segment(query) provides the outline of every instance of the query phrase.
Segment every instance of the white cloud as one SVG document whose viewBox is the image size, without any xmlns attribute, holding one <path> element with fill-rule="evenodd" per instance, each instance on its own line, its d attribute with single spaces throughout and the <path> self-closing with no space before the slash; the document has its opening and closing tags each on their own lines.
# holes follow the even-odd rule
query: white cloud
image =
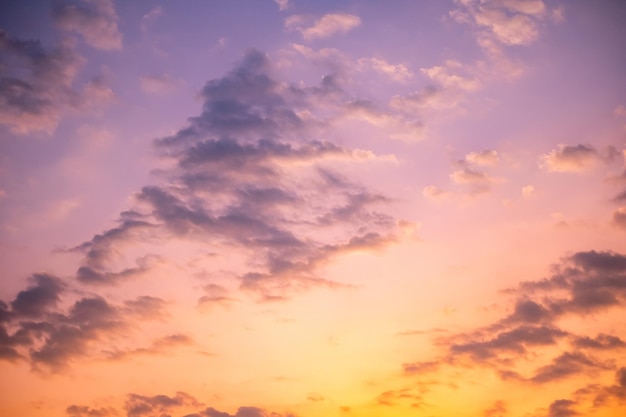
<svg viewBox="0 0 626 417">
<path fill-rule="evenodd" d="M 423 68 L 420 70 L 432 80 L 447 88 L 453 88 L 465 91 L 476 91 L 480 86 L 480 81 L 476 78 L 472 76 L 466 76 L 459 74 L 464 68 L 460 62 L 453 60 L 447 60 L 443 66 L 434 66 L 430 68 Z"/>
<path fill-rule="evenodd" d="M 361 19 L 356 15 L 345 13 L 333 13 L 327 14 L 315 21 L 312 25 L 308 26 L 309 18 L 301 15 L 292 15 L 285 20 L 285 28 L 299 31 L 305 39 L 309 40 L 318 38 L 326 38 L 338 33 L 345 33 L 357 27 L 361 24 Z"/>
<path fill-rule="evenodd" d="M 499 156 L 496 150 L 484 150 L 479 152 L 472 152 L 466 155 L 465 160 L 470 163 L 477 165 L 486 166 L 491 166 L 496 165 L 499 161 Z"/>
<path fill-rule="evenodd" d="M 521 191 L 524 198 L 529 198 L 533 195 L 535 190 L 533 185 L 527 185 L 523 187 Z"/>
<path fill-rule="evenodd" d="M 448 192 L 438 187 L 433 185 L 429 185 L 429 186 L 424 187 L 422 191 L 422 195 L 427 198 L 433 200 L 440 199 L 448 195 Z"/>
<path fill-rule="evenodd" d="M 357 62 L 360 66 L 366 69 L 371 69 L 377 72 L 385 75 L 391 79 L 398 82 L 405 82 L 414 76 L 412 73 L 404 64 L 392 64 L 382 59 L 376 58 L 362 58 Z"/>
</svg>

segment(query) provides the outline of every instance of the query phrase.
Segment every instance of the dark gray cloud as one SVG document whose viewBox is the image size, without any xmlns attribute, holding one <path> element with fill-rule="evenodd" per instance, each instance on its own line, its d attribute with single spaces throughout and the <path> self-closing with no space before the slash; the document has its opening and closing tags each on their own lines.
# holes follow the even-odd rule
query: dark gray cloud
<svg viewBox="0 0 626 417">
<path fill-rule="evenodd" d="M 515 322 L 530 323 L 538 323 L 548 321 L 552 318 L 552 313 L 542 305 L 532 300 L 520 300 L 516 303 L 514 311 L 505 321 L 515 323 Z"/>
<path fill-rule="evenodd" d="M 15 299 L 11 304 L 12 312 L 21 317 L 40 317 L 51 308 L 55 307 L 59 301 L 64 288 L 63 282 L 58 278 L 49 274 L 41 273 L 36 273 L 31 278 L 36 284 L 18 293 Z"/>
<path fill-rule="evenodd" d="M 429 360 L 402 364 L 403 375 L 419 378 L 424 375 L 443 374 L 448 370 L 458 370 L 465 367 L 485 367 L 493 369 L 502 380 L 537 385 L 555 384 L 565 380 L 596 380 L 615 368 L 616 359 L 622 356 L 626 343 L 618 329 L 595 335 L 581 335 L 568 328 L 572 320 L 587 320 L 609 310 L 623 309 L 626 304 L 626 255 L 614 252 L 589 250 L 573 253 L 552 267 L 549 277 L 539 280 L 522 282 L 515 288 L 504 291 L 512 296 L 509 312 L 492 324 L 458 334 L 433 335 L 434 342 L 443 352 L 439 357 Z M 572 400 L 556 400 L 549 408 L 547 416 L 575 416 L 579 407 L 589 403 L 596 407 L 608 407 L 616 402 L 626 400 L 626 370 L 620 368 L 616 375 L 616 384 L 609 386 L 592 384 L 578 391 Z M 520 371 L 529 368 L 529 364 L 535 367 L 529 371 Z M 541 359 L 550 351 L 549 359 Z M 503 414 L 496 410 L 494 415 Z"/>
<path fill-rule="evenodd" d="M 498 357 L 504 353 L 512 353 L 516 355 L 522 355 L 526 353 L 527 347 L 536 346 L 546 346 L 556 344 L 559 339 L 565 337 L 568 333 L 560 329 L 554 327 L 540 326 L 528 326 L 524 325 L 502 332 L 487 340 L 478 341 L 470 340 L 463 343 L 454 344 L 449 348 L 452 355 L 466 354 L 476 361 L 481 361 Z"/>
<path fill-rule="evenodd" d="M 66 412 L 69 417 L 107 417 L 116 415 L 116 411 L 111 408 L 100 408 L 96 409 L 85 406 L 73 405 L 67 407 Z"/>
<path fill-rule="evenodd" d="M 125 408 L 128 417 L 146 417 L 156 415 L 168 415 L 166 413 L 174 409 L 187 406 L 199 407 L 203 405 L 190 395 L 183 392 L 178 392 L 172 397 L 165 395 L 146 396 L 135 394 L 129 394 L 125 404 Z"/>
<path fill-rule="evenodd" d="M 235 414 L 220 411 L 212 407 L 208 407 L 200 401 L 187 393 L 183 392 L 177 392 L 174 396 L 162 395 L 158 395 L 148 396 L 132 393 L 128 395 L 124 407 L 127 417 L 145 417 L 160 416 L 183 415 L 184 410 L 196 409 L 200 410 L 190 413 L 184 414 L 184 417 L 296 417 L 290 413 L 282 414 L 268 411 L 258 407 L 246 406 L 239 407 Z"/>
<path fill-rule="evenodd" d="M 548 365 L 539 368 L 530 380 L 536 383 L 545 383 L 552 382 L 572 376 L 597 370 L 604 370 L 611 369 L 611 365 L 600 361 L 590 356 L 586 355 L 581 352 L 565 352 L 553 359 L 552 363 Z"/>
<path fill-rule="evenodd" d="M 325 123 L 313 117 L 300 118 L 301 111 L 312 114 L 319 103 L 319 88 L 308 89 L 282 83 L 273 78 L 271 64 L 267 56 L 252 49 L 235 68 L 223 77 L 208 82 L 200 93 L 204 101 L 201 114 L 190 118 L 187 125 L 171 136 L 155 140 L 155 146 L 162 158 L 173 160 L 174 168 L 160 174 L 164 179 L 163 183 L 145 186 L 134 195 L 137 206 L 120 215 L 119 225 L 101 233 L 76 248 L 85 254 L 83 265 L 77 270 L 77 278 L 86 284 L 113 284 L 148 271 L 139 261 L 137 267 L 118 269 L 114 266 L 125 245 L 137 245 L 146 240 L 162 241 L 172 237 L 195 241 L 210 248 L 227 247 L 243 254 L 248 260 L 229 273 L 239 279 L 241 289 L 258 293 L 260 300 L 277 300 L 314 286 L 336 288 L 343 287 L 320 276 L 323 267 L 334 258 L 351 251 L 375 250 L 395 241 L 396 219 L 381 211 L 391 201 L 384 196 L 335 173 L 326 165 L 327 161 L 361 162 L 376 157 L 370 152 L 349 149 L 318 137 L 323 134 L 319 127 Z M 200 303 L 217 301 L 209 295 L 201 298 Z"/>
<path fill-rule="evenodd" d="M 538 281 L 522 282 L 516 291 L 525 294 L 531 293 L 549 295 L 554 292 L 566 295 L 557 297 L 549 297 L 541 309 L 554 317 L 566 314 L 587 314 L 618 306 L 626 300 L 626 256 L 612 252 L 587 251 L 575 253 L 564 260 L 562 264 L 555 266 L 556 270 L 551 277 Z"/>
<path fill-rule="evenodd" d="M 84 60 L 68 43 L 48 49 L 36 40 L 24 40 L 9 36 L 6 32 L 0 29 L 0 125 L 5 126 L 14 133 L 23 134 L 39 131 L 51 133 L 56 127 L 63 114 L 69 109 L 77 109 L 103 104 L 112 98 L 113 93 L 101 79 L 97 77 L 77 88 L 74 81 Z"/>
<path fill-rule="evenodd" d="M 600 334 L 594 338 L 591 338 L 587 336 L 577 337 L 573 340 L 572 345 L 578 348 L 594 349 L 601 350 L 610 350 L 617 349 L 626 348 L 626 342 L 619 338 L 620 337 L 604 334 Z"/>
<path fill-rule="evenodd" d="M 160 319 L 165 316 L 165 302 L 157 297 L 145 296 L 126 301 L 121 305 L 115 305 L 100 296 L 89 296 L 77 299 L 68 307 L 62 298 L 76 296 L 65 288 L 69 287 L 59 278 L 52 275 L 40 273 L 32 275 L 31 280 L 34 284 L 19 292 L 9 306 L 5 302 L 0 302 L 3 314 L 3 322 L 0 328 L 0 358 L 8 361 L 25 360 L 36 370 L 57 372 L 62 370 L 77 359 L 90 355 L 100 358 L 102 350 L 95 348 L 104 341 L 107 346 L 114 346 L 114 339 L 131 328 L 131 321 Z M 155 341 L 149 348 L 135 350 L 147 353 L 162 353 L 171 347 L 192 342 L 186 336 L 174 334 Z"/>
<path fill-rule="evenodd" d="M 549 407 L 548 413 L 548 417 L 572 417 L 580 414 L 573 409 L 576 404 L 575 402 L 570 400 L 561 399 L 553 402 Z"/>
</svg>

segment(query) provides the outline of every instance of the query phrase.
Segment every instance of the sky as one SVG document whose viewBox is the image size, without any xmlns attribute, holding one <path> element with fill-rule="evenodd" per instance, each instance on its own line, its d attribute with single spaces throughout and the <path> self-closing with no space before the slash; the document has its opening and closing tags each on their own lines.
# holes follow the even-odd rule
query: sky
<svg viewBox="0 0 626 417">
<path fill-rule="evenodd" d="M 465 417 L 608 417 L 626 415 L 626 76 L 626 5 L 618 0 L 334 0 L 207 0 L 126 2 L 110 0 L 8 1 L 0 4 L 0 415 L 31 417 Z"/>
</svg>

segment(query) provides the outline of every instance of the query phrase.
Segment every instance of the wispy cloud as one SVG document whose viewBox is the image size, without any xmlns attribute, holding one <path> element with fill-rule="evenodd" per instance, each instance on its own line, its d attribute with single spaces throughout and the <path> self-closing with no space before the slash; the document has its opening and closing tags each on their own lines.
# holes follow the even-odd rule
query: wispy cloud
<svg viewBox="0 0 626 417">
<path fill-rule="evenodd" d="M 58 5 L 54 10 L 53 16 L 58 27 L 64 30 L 77 33 L 82 36 L 87 43 L 96 48 L 106 50 L 122 49 L 122 35 L 117 26 L 118 17 L 112 0 L 84 0 L 77 3 L 67 3 Z"/>
<path fill-rule="evenodd" d="M 140 77 L 140 86 L 143 91 L 150 94 L 166 94 L 174 91 L 182 84 L 181 80 L 176 79 L 167 74 L 147 74 Z"/>
<path fill-rule="evenodd" d="M 311 24 L 311 18 L 303 15 L 292 15 L 285 20 L 285 28 L 292 30 L 297 30 L 302 34 L 303 38 L 309 40 L 322 38 L 326 38 L 339 33 L 345 33 L 357 27 L 361 24 L 361 19 L 355 15 L 347 13 L 329 13 L 315 20 Z"/>
</svg>

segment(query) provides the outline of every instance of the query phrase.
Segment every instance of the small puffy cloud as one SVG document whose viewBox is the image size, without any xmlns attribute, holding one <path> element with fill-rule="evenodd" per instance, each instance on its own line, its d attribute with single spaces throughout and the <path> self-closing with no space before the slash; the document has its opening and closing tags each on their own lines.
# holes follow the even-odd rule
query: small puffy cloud
<svg viewBox="0 0 626 417">
<path fill-rule="evenodd" d="M 454 171 L 450 176 L 453 182 L 457 184 L 485 184 L 489 183 L 493 181 L 486 173 L 479 171 L 473 169 L 468 167 L 464 167 Z"/>
<path fill-rule="evenodd" d="M 571 400 L 559 399 L 550 404 L 548 411 L 548 417 L 572 417 L 581 415 L 572 408 L 577 404 Z"/>
<path fill-rule="evenodd" d="M 356 15 L 345 13 L 329 13 L 314 21 L 310 26 L 310 21 L 306 16 L 298 15 L 291 16 L 285 20 L 285 28 L 292 30 L 296 30 L 300 32 L 304 38 L 308 40 L 326 38 L 338 33 L 345 33 L 357 27 L 361 24 L 361 19 Z"/>
<path fill-rule="evenodd" d="M 484 151 L 482 152 L 468 154 L 465 158 L 457 163 L 457 169 L 450 174 L 450 179 L 455 183 L 461 185 L 468 185 L 472 187 L 474 193 L 487 191 L 493 184 L 502 180 L 492 176 L 487 173 L 476 168 L 476 165 L 491 165 L 497 163 L 497 153 L 494 151 Z"/>
<path fill-rule="evenodd" d="M 626 206 L 616 209 L 613 213 L 612 220 L 614 225 L 620 228 L 626 229 Z"/>
<path fill-rule="evenodd" d="M 483 150 L 478 152 L 472 152 L 466 155 L 465 160 L 469 163 L 477 165 L 486 166 L 491 166 L 496 165 L 499 161 L 499 157 L 497 151 L 493 150 Z"/>
<path fill-rule="evenodd" d="M 527 185 L 523 187 L 521 191 L 524 198 L 529 198 L 534 195 L 535 189 L 533 185 Z"/>
<path fill-rule="evenodd" d="M 433 185 L 430 185 L 423 188 L 422 193 L 423 196 L 429 199 L 438 199 L 443 197 L 447 195 L 449 193 L 444 190 L 438 187 Z"/>
<path fill-rule="evenodd" d="M 404 64 L 392 64 L 380 58 L 362 58 L 357 62 L 360 66 L 366 69 L 370 69 L 386 76 L 394 81 L 401 82 L 405 82 L 414 76 L 412 73 Z"/>
<path fill-rule="evenodd" d="M 154 94 L 165 94 L 173 91 L 179 86 L 181 82 L 167 74 L 151 74 L 147 75 L 140 76 L 140 84 L 141 88 L 145 93 Z"/>
<path fill-rule="evenodd" d="M 583 144 L 573 145 L 560 144 L 557 148 L 540 157 L 540 163 L 544 169 L 554 172 L 582 172 L 595 166 L 602 158 L 599 152 L 592 146 Z"/>
<path fill-rule="evenodd" d="M 107 50 L 121 49 L 122 45 L 122 35 L 118 28 L 117 23 L 118 17 L 112 0 L 84 0 L 79 3 L 70 3 L 61 5 L 54 10 L 53 16 L 58 27 L 67 31 L 75 32 L 81 35 L 88 44 L 98 49 Z"/>
</svg>

